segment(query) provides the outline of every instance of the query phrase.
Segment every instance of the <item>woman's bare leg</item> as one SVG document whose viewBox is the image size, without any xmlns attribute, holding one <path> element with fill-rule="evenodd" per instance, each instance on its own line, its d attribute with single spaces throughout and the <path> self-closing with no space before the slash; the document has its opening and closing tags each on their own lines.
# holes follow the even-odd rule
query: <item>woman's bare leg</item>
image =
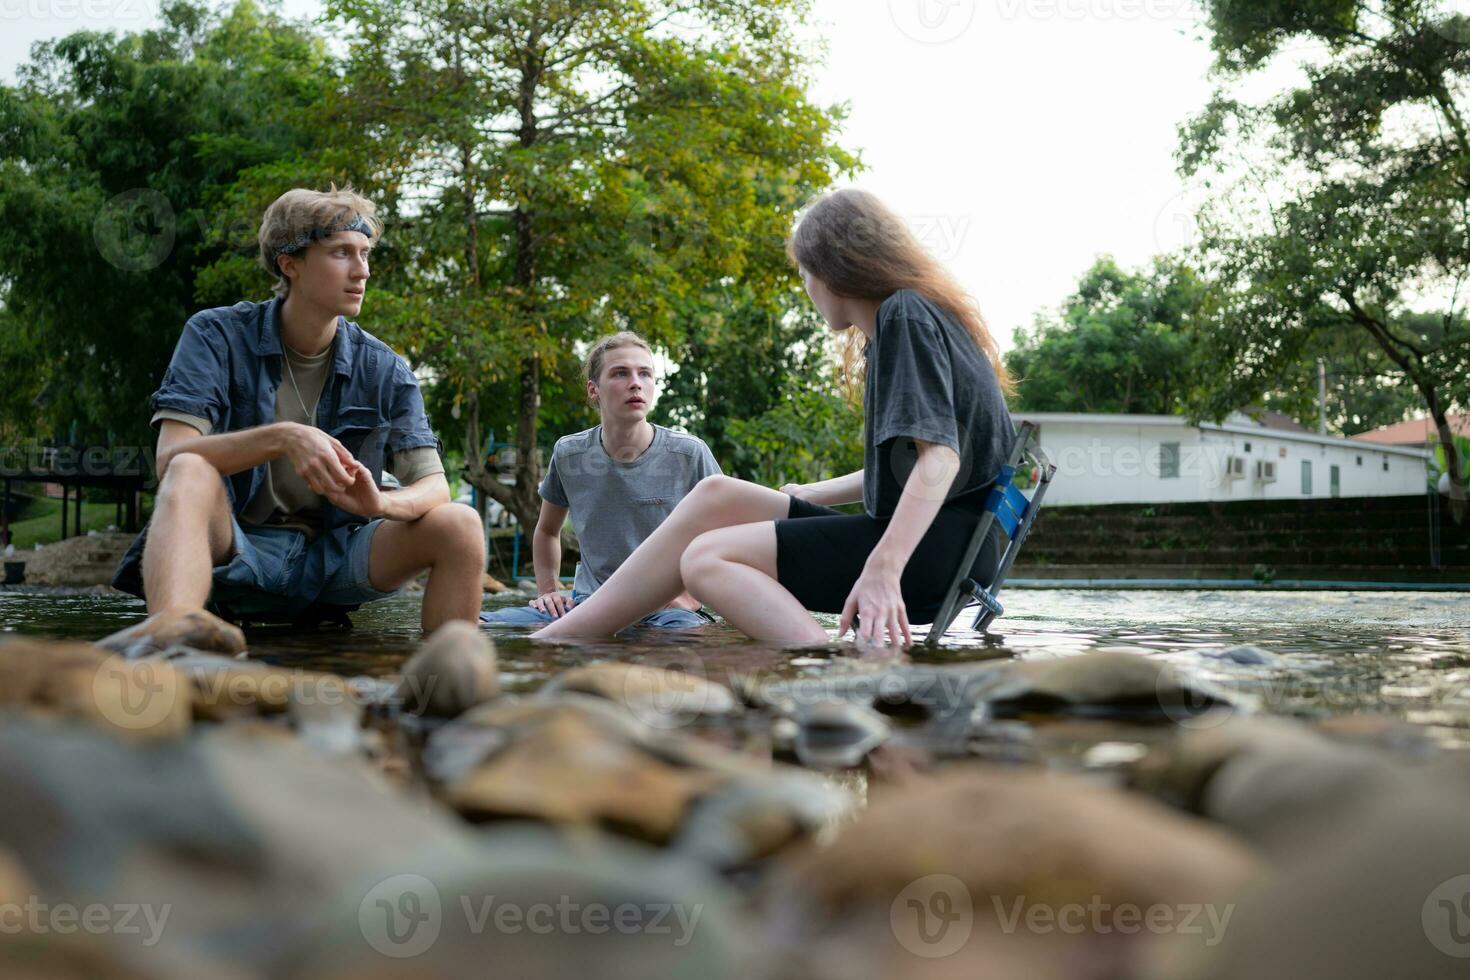
<svg viewBox="0 0 1470 980">
<path fill-rule="evenodd" d="M 700 535 L 686 548 L 679 565 L 686 588 L 700 601 L 710 606 L 751 638 L 795 644 L 825 643 L 830 639 L 826 631 L 777 579 L 777 542 L 774 522 L 768 521 L 711 530 Z"/>
<path fill-rule="evenodd" d="M 657 529 L 632 554 L 593 595 L 560 618 L 532 635 L 537 638 L 608 636 L 668 604 L 686 588 L 680 573 L 680 560 L 691 541 L 704 532 L 718 528 L 784 518 L 789 512 L 791 498 L 783 493 L 730 477 L 712 476 L 700 481 Z"/>
</svg>

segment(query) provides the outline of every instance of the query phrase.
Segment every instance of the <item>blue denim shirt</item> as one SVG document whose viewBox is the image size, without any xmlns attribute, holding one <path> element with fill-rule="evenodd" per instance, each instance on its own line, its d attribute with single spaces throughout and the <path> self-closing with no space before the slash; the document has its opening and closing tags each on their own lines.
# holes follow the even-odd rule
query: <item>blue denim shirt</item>
<svg viewBox="0 0 1470 980">
<path fill-rule="evenodd" d="M 273 422 L 283 362 L 279 322 L 280 298 L 261 303 L 246 302 L 202 311 L 188 319 L 158 391 L 150 399 L 149 413 L 169 409 L 208 419 L 215 433 L 237 431 Z M 378 477 L 393 454 L 418 447 L 443 447 L 430 428 L 417 380 L 404 359 L 352 322 L 340 317 L 333 352 L 333 374 L 324 388 L 316 412 L 316 425 L 340 441 Z M 235 516 L 242 515 L 264 485 L 268 463 L 228 477 L 225 484 Z M 325 530 L 366 522 L 362 517 L 324 503 Z"/>
</svg>

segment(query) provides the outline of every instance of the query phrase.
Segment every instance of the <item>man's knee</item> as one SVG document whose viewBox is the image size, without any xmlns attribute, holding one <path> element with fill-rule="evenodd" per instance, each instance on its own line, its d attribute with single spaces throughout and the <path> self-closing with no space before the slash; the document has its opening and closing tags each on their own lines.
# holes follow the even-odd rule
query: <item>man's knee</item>
<svg viewBox="0 0 1470 980">
<path fill-rule="evenodd" d="M 200 502 L 204 501 L 213 502 L 215 490 L 222 492 L 221 474 L 211 463 L 199 454 L 185 452 L 172 457 L 159 484 L 158 495 L 172 498 L 176 501 Z"/>
<path fill-rule="evenodd" d="M 479 515 L 472 507 L 457 503 L 444 503 L 432 509 L 420 519 L 422 527 L 446 547 L 454 549 L 457 554 L 473 553 L 484 555 L 484 531 Z"/>
</svg>

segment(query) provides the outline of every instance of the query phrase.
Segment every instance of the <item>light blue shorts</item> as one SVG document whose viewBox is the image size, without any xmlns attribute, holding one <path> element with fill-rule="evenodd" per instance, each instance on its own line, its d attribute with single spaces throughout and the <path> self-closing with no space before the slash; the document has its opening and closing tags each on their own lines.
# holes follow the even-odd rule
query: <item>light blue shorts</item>
<svg viewBox="0 0 1470 980">
<path fill-rule="evenodd" d="M 294 618 L 312 605 L 353 609 L 367 602 L 392 596 L 398 591 L 382 591 L 373 587 L 368 576 L 372 538 L 383 521 L 377 519 L 368 523 L 325 531 L 310 540 L 299 530 L 271 527 L 244 527 L 233 520 L 234 553 L 228 563 L 214 567 L 211 604 L 237 618 Z"/>
<path fill-rule="evenodd" d="M 554 621 L 551 616 L 528 605 L 510 607 L 482 613 L 480 619 L 482 624 L 497 626 L 538 627 Z M 651 614 L 638 622 L 635 626 L 671 629 L 682 629 L 699 628 L 714 622 L 714 618 L 703 612 L 680 609 L 662 609 Z M 588 594 L 573 591 L 574 602 L 579 604 L 588 598 Z"/>
</svg>

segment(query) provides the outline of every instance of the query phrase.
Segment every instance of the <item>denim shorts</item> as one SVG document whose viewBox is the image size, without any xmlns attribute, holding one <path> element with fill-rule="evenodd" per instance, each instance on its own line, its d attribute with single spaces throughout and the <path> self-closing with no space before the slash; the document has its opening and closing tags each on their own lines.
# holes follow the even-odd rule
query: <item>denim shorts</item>
<svg viewBox="0 0 1470 980">
<path fill-rule="evenodd" d="M 553 621 L 551 616 L 528 605 L 507 607 L 489 612 L 482 612 L 480 619 L 482 624 L 498 626 L 540 627 Z M 702 627 L 715 621 L 712 617 L 701 611 L 667 608 L 656 611 L 638 622 L 635 626 L 671 629 L 685 629 Z M 572 597 L 578 605 L 588 598 L 588 594 L 573 591 Z"/>
<path fill-rule="evenodd" d="M 309 540 L 304 532 L 290 528 L 243 526 L 233 518 L 234 552 L 228 563 L 214 567 L 211 604 L 235 617 L 271 616 L 292 618 L 312 606 L 355 608 L 365 603 L 394 595 L 398 590 L 382 591 L 373 587 L 368 574 L 372 538 L 383 520 L 325 531 Z"/>
</svg>

